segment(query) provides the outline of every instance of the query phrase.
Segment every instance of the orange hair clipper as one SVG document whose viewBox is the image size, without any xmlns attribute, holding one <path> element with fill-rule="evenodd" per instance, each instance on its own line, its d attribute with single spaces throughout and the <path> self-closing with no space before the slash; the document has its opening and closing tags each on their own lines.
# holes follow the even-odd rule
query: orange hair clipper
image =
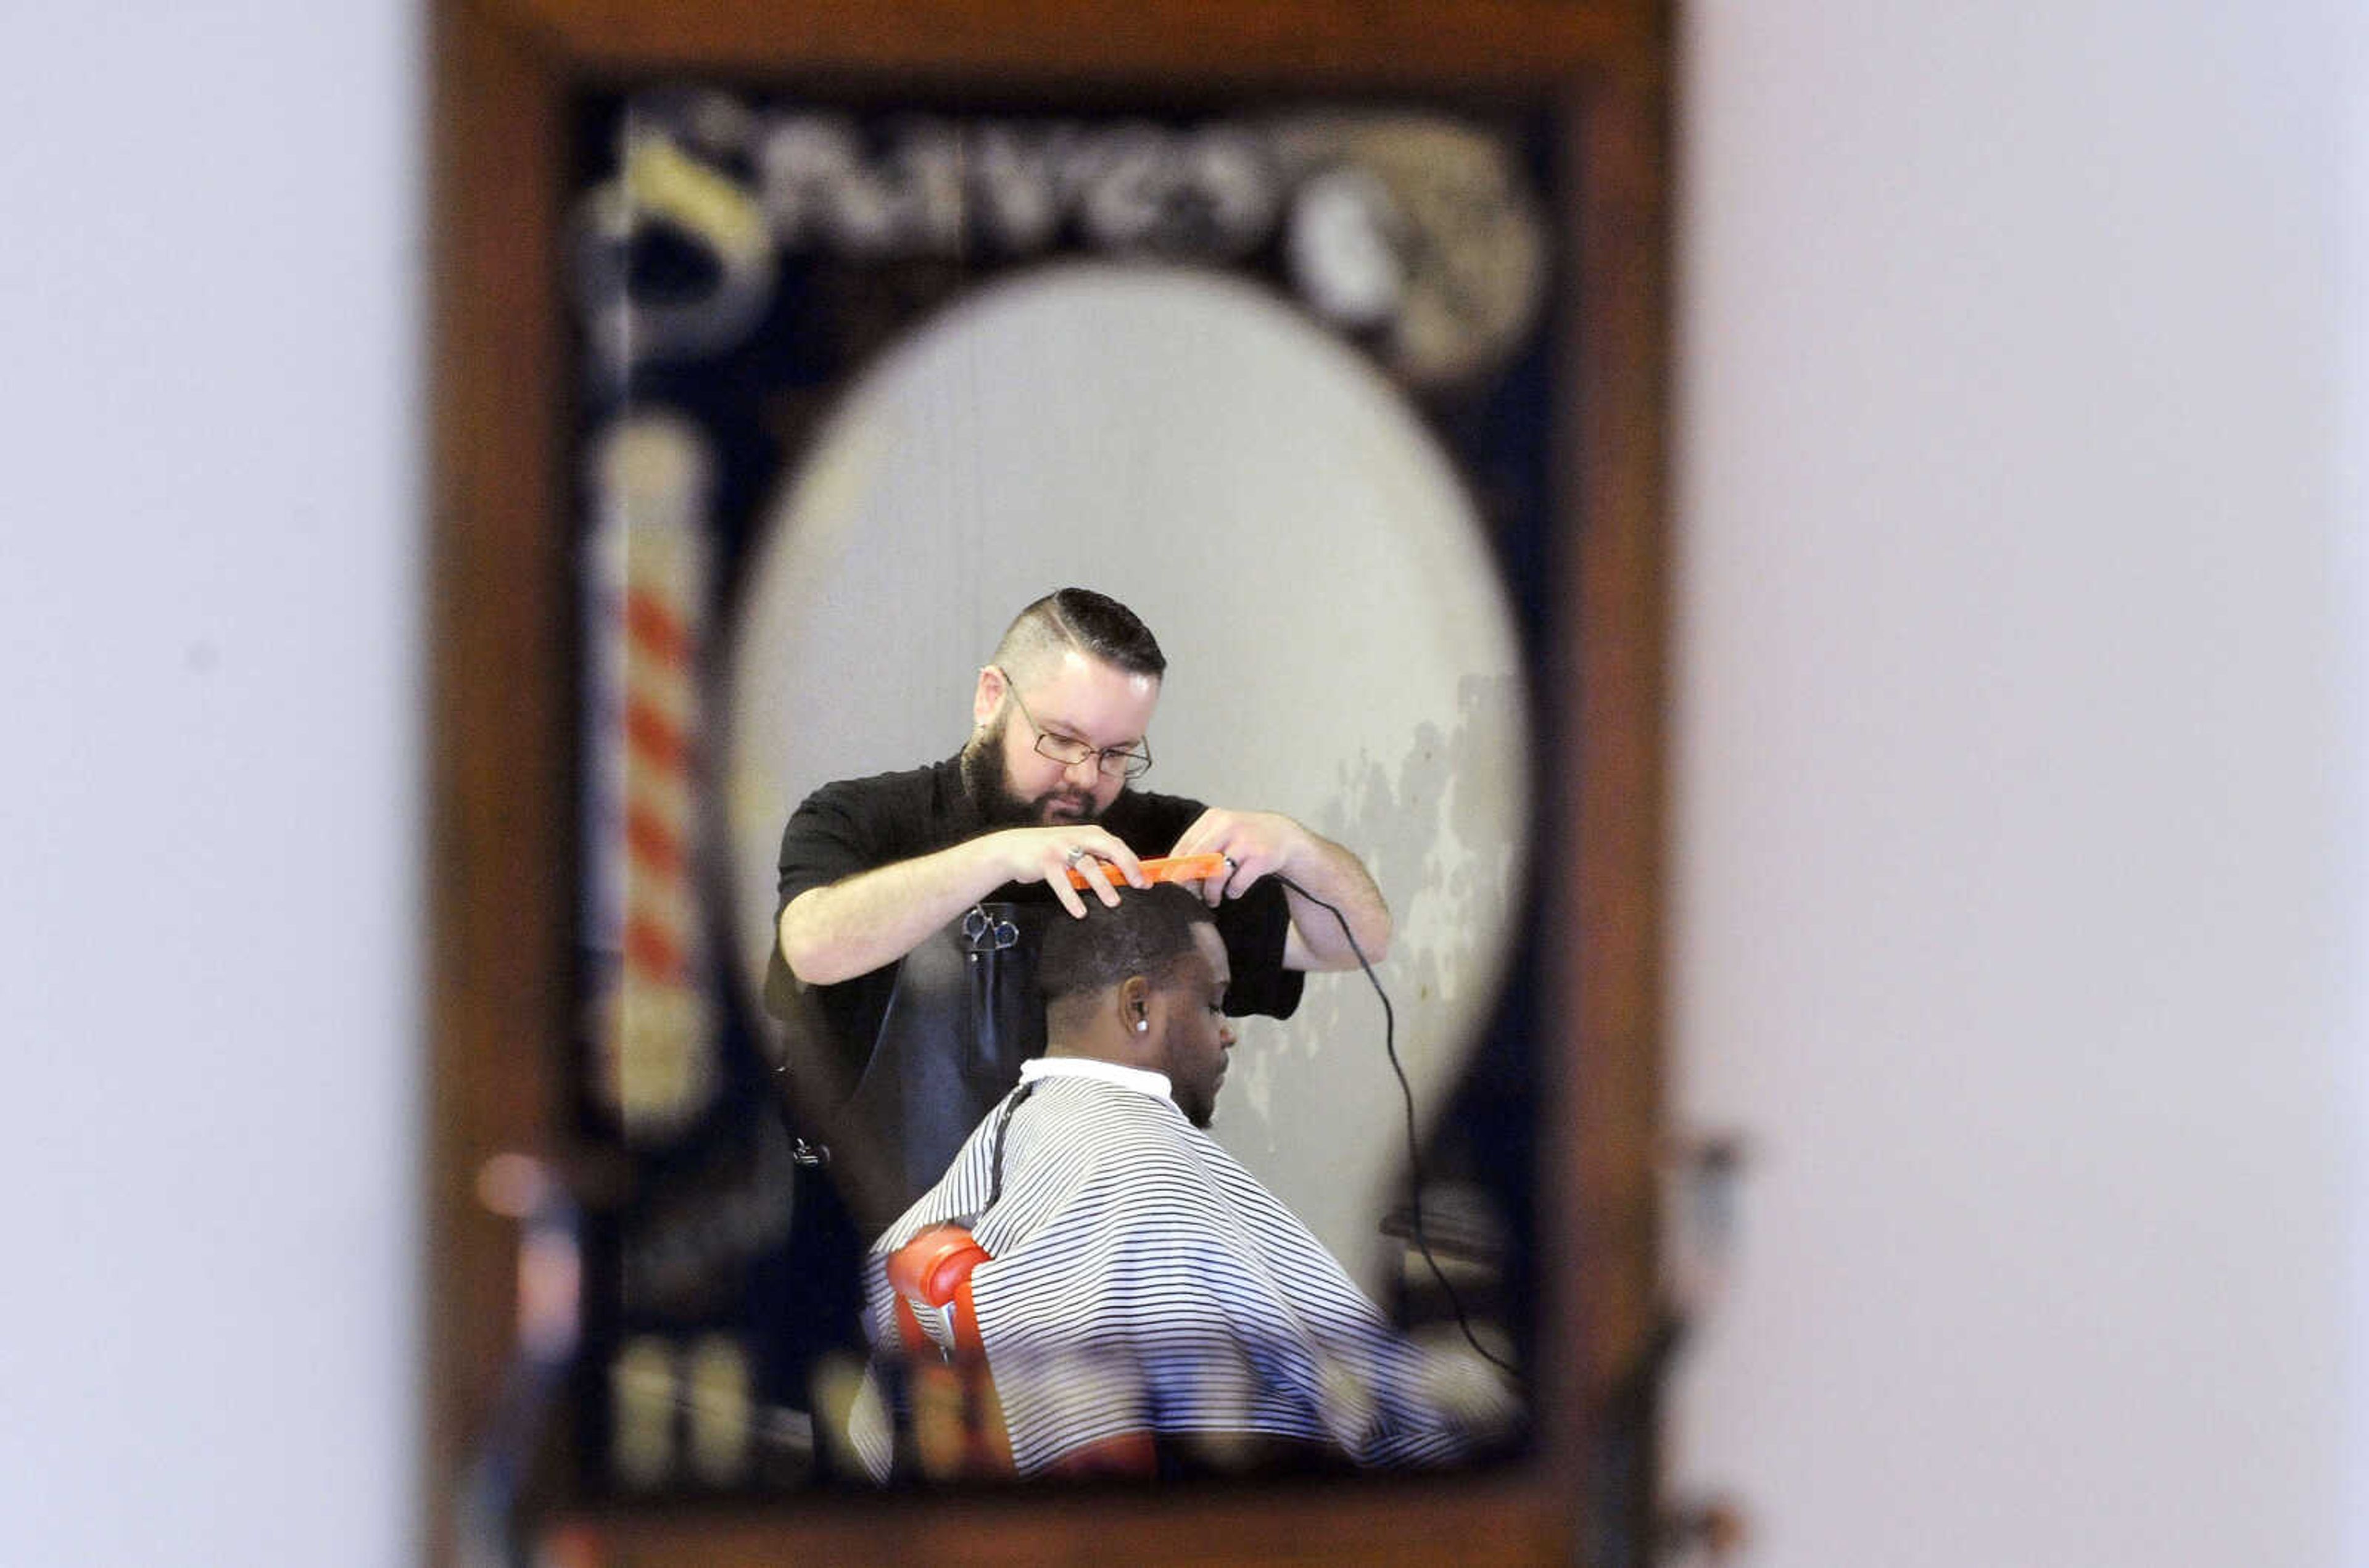
<svg viewBox="0 0 2369 1568">
<path fill-rule="evenodd" d="M 1202 879 L 1221 875 L 1226 869 L 1224 855 L 1213 853 L 1146 859 L 1139 863 L 1147 880 L 1152 883 Z M 1082 889 L 1090 887 L 1089 874 L 1082 866 L 1072 866 L 1068 874 L 1071 887 Z"/>
</svg>

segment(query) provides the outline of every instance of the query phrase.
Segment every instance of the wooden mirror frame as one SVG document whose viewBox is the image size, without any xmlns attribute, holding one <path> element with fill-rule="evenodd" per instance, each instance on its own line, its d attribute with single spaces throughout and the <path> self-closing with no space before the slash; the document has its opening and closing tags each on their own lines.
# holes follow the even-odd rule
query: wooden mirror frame
<svg viewBox="0 0 2369 1568">
<path fill-rule="evenodd" d="M 587 1513 L 605 1562 L 727 1563 L 795 1561 L 1559 1562 L 1594 1557 L 1650 1529 L 1651 1423 L 1616 1414 L 1653 1344 L 1658 1067 L 1669 74 L 1668 13 L 1650 0 L 432 0 L 431 811 L 426 1494 L 430 1559 L 453 1558 L 453 1498 L 516 1337 L 517 1235 L 476 1199 L 476 1174 L 496 1152 L 555 1153 L 566 1127 L 552 1043 L 566 1037 L 576 787 L 569 770 L 576 614 L 566 520 L 562 198 L 570 90 L 662 72 L 964 85 L 1507 94 L 1555 105 L 1568 175 L 1558 210 L 1568 289 L 1548 650 L 1538 671 L 1553 730 L 1544 813 L 1542 1015 L 1539 1243 L 1546 1288 L 1534 1381 L 1540 1441 L 1518 1469 L 1470 1477 L 1410 1477 L 1384 1485 L 869 1500 L 829 1494 L 778 1505 Z M 1629 1422 L 1632 1453 L 1607 1451 L 1614 1420 Z"/>
</svg>

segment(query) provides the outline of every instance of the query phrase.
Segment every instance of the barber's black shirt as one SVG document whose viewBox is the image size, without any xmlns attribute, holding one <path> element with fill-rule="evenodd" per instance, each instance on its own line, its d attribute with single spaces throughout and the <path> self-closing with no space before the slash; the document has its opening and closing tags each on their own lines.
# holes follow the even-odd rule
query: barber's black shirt
<svg viewBox="0 0 2369 1568">
<path fill-rule="evenodd" d="M 935 853 L 990 830 L 965 788 L 959 757 L 921 768 L 825 784 L 800 804 L 785 828 L 779 858 L 779 910 L 807 889 L 828 886 L 861 872 Z M 1228 900 L 1215 912 L 1232 970 L 1226 1008 L 1230 1014 L 1288 1017 L 1298 1006 L 1305 978 L 1282 963 L 1290 911 L 1278 884 L 1264 879 L 1242 898 Z M 845 981 L 812 989 L 840 1049 L 850 1084 L 864 1070 L 896 983 L 897 965 L 893 963 Z M 1206 807 L 1197 800 L 1127 789 L 1122 791 L 1099 823 L 1143 858 L 1165 854 Z M 1008 885 L 988 896 L 992 901 L 1052 901 L 1052 890 L 1040 882 Z"/>
</svg>

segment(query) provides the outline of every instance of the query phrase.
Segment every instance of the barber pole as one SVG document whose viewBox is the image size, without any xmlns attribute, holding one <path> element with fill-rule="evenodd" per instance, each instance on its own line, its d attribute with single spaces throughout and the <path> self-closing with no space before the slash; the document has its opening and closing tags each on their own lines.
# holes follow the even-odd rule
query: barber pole
<svg viewBox="0 0 2369 1568">
<path fill-rule="evenodd" d="M 702 734 L 699 675 L 710 588 L 706 515 L 715 462 L 694 426 L 671 414 L 635 410 L 612 422 L 594 443 L 590 475 L 595 512 L 588 575 L 593 672 L 589 692 L 589 915 L 594 1088 L 633 1141 L 675 1134 L 706 1104 L 715 1083 L 713 1023 L 705 983 L 709 948 L 696 895 L 700 830 L 697 782 Z"/>
</svg>

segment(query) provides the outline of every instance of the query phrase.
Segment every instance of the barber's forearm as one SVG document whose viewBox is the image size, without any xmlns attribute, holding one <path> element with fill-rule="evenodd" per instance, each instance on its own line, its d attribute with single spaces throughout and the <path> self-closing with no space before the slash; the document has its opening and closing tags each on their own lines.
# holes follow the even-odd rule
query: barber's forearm
<svg viewBox="0 0 2369 1568">
<path fill-rule="evenodd" d="M 1012 882 L 1044 882 L 1070 915 L 1083 916 L 1085 897 L 1069 880 L 1072 866 L 1089 869 L 1088 893 L 1106 905 L 1117 902 L 1114 881 L 1146 887 L 1139 858 L 1125 842 L 1097 825 L 1081 824 L 1001 830 L 928 855 L 872 869 L 801 894 L 784 908 L 777 922 L 777 943 L 792 972 L 807 985 L 835 984 L 896 961 L 990 892 Z"/>
<path fill-rule="evenodd" d="M 824 985 L 849 979 L 898 960 L 1007 879 L 990 840 L 979 838 L 926 856 L 876 868 L 798 895 L 781 913 L 776 935 L 789 969 L 805 984 Z"/>
<path fill-rule="evenodd" d="M 1352 948 L 1333 913 L 1288 887 L 1284 890 L 1291 910 L 1292 931 L 1287 942 L 1286 963 L 1292 967 L 1318 971 L 1357 967 L 1357 948 L 1369 962 L 1379 962 L 1386 956 L 1392 931 L 1391 915 L 1379 887 L 1357 857 L 1344 847 L 1310 831 L 1305 851 L 1292 857 L 1284 873 L 1313 896 L 1341 911 L 1357 945 Z"/>
</svg>

